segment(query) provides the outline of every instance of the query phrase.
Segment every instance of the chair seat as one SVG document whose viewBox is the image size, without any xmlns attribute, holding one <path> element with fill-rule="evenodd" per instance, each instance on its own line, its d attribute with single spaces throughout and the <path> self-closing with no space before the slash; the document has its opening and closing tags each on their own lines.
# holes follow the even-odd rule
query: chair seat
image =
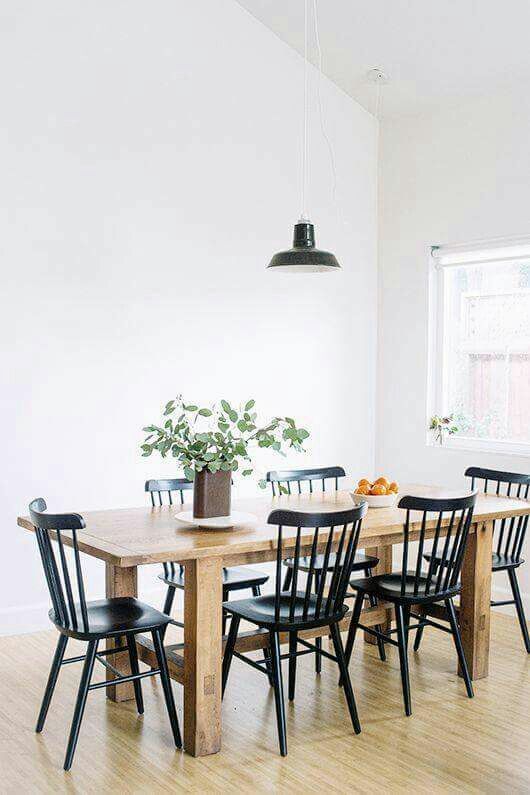
<svg viewBox="0 0 530 795">
<path fill-rule="evenodd" d="M 263 627 L 273 627 L 277 629 L 300 629 L 328 625 L 342 619 L 347 612 L 347 606 L 343 606 L 339 612 L 332 613 L 328 616 L 322 615 L 325 610 L 325 598 L 321 607 L 319 620 L 315 620 L 315 615 L 317 603 L 317 596 L 313 594 L 309 599 L 307 618 L 303 617 L 305 598 L 305 592 L 299 591 L 296 596 L 294 615 L 293 621 L 289 620 L 289 614 L 291 598 L 291 594 L 287 592 L 280 599 L 280 614 L 279 621 L 275 621 L 275 595 L 271 594 L 240 600 L 224 602 L 223 607 L 230 613 Z"/>
<path fill-rule="evenodd" d="M 435 579 L 431 581 L 429 591 L 427 591 L 427 577 L 420 577 L 417 592 L 414 592 L 415 572 L 407 572 L 404 596 L 401 592 L 401 573 L 386 574 L 350 581 L 350 586 L 356 590 L 372 594 L 383 599 L 406 602 L 411 604 L 438 601 L 451 597 L 459 593 L 461 589 L 460 583 L 446 591 L 434 593 Z"/>
<path fill-rule="evenodd" d="M 266 573 L 242 566 L 240 567 L 224 567 L 222 571 L 222 580 L 223 588 L 227 591 L 232 591 L 250 588 L 263 585 L 268 581 L 269 577 Z M 163 574 L 158 575 L 161 580 L 169 586 L 176 588 L 183 589 L 185 576 L 183 567 L 176 566 L 174 573 L 167 576 Z"/>
<path fill-rule="evenodd" d="M 375 568 L 379 562 L 378 558 L 361 554 L 356 554 L 352 568 L 352 571 L 364 570 L 367 568 Z M 304 572 L 309 571 L 311 558 L 308 556 L 299 558 L 299 570 Z M 318 571 L 322 571 L 324 566 L 324 555 L 316 555 L 314 569 Z M 328 571 L 332 571 L 336 564 L 336 554 L 332 553 L 329 557 L 328 564 Z M 292 558 L 283 561 L 284 565 L 289 568 L 293 568 L 294 563 Z"/>
<path fill-rule="evenodd" d="M 63 634 L 79 639 L 89 639 L 99 637 L 109 637 L 131 632 L 147 631 L 158 627 L 165 626 L 171 621 L 170 617 L 150 606 L 132 597 L 120 597 L 87 602 L 88 626 L 88 632 L 83 629 L 83 619 L 79 605 L 75 605 L 78 625 L 77 629 L 71 627 L 67 627 L 57 618 L 53 609 L 49 611 L 49 618 Z"/>
<path fill-rule="evenodd" d="M 496 553 L 492 553 L 492 570 L 495 571 L 518 567 L 524 563 L 524 559 L 509 555 L 500 555 Z"/>
<path fill-rule="evenodd" d="M 525 562 L 524 559 L 509 555 L 493 553 L 492 556 L 492 571 L 498 571 L 513 568 L 517 568 Z M 427 554 L 423 556 L 426 561 L 431 561 L 431 555 Z M 435 560 L 438 566 L 440 563 L 440 558 L 436 555 Z"/>
</svg>

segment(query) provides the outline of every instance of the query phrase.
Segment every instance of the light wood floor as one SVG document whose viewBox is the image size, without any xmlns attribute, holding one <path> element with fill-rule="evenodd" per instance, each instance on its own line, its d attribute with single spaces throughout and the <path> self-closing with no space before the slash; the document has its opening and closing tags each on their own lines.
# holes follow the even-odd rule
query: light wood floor
<svg viewBox="0 0 530 795">
<path fill-rule="evenodd" d="M 397 651 L 390 648 L 386 665 L 378 661 L 375 647 L 359 642 L 351 668 L 363 731 L 358 737 L 353 734 L 333 663 L 324 659 L 322 676 L 314 677 L 312 656 L 300 658 L 296 703 L 287 707 L 289 756 L 283 760 L 278 754 L 273 696 L 264 677 L 235 659 L 223 712 L 223 749 L 220 754 L 197 760 L 173 749 L 158 682 L 153 679 L 144 680 L 145 715 L 138 717 L 132 701 L 118 706 L 106 700 L 103 690 L 90 693 L 73 769 L 65 775 L 62 765 L 80 669 L 78 663 L 63 667 L 44 732 L 36 736 L 34 726 L 56 638 L 55 631 L 0 639 L 0 792 L 136 793 L 149 792 L 249 792 L 462 793 L 530 792 L 530 657 L 525 654 L 514 618 L 496 613 L 492 621 L 491 677 L 475 684 L 476 698 L 468 701 L 462 681 L 456 677 L 451 638 L 433 629 L 426 630 L 420 655 L 411 654 L 413 717 L 403 716 Z M 181 721 L 182 717 L 182 689 L 174 684 Z"/>
</svg>

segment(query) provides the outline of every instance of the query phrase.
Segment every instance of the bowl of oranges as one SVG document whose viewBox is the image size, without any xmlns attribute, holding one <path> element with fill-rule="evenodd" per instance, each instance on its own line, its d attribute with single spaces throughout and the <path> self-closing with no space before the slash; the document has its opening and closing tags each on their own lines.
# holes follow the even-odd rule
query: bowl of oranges
<svg viewBox="0 0 530 795">
<path fill-rule="evenodd" d="M 373 481 L 364 478 L 359 481 L 356 490 L 350 493 L 356 503 L 367 502 L 369 507 L 377 508 L 388 507 L 392 507 L 396 502 L 399 491 L 399 485 L 394 481 L 390 481 L 384 477 L 380 477 Z"/>
</svg>

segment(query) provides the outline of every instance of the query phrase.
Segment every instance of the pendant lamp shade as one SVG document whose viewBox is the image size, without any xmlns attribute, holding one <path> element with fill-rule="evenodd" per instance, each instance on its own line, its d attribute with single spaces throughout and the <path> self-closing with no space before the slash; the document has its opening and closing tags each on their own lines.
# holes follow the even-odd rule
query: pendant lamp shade
<svg viewBox="0 0 530 795">
<path fill-rule="evenodd" d="M 273 270 L 286 273 L 310 273 L 339 271 L 341 267 L 333 254 L 329 252 L 320 250 L 315 247 L 314 225 L 303 218 L 295 224 L 294 231 L 293 248 L 276 253 L 272 258 L 267 268 Z"/>
</svg>

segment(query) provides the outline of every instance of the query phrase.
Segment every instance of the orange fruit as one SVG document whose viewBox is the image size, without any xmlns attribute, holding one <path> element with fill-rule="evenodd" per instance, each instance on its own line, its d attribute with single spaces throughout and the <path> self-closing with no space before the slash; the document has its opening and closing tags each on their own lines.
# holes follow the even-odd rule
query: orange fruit
<svg viewBox="0 0 530 795">
<path fill-rule="evenodd" d="M 388 488 L 390 494 L 391 493 L 395 493 L 397 494 L 399 490 L 398 483 L 394 481 L 392 482 L 391 482 Z"/>
<path fill-rule="evenodd" d="M 381 496 L 386 495 L 387 491 L 385 486 L 384 485 L 380 483 L 376 483 L 370 490 L 370 494 L 376 496 Z"/>
<path fill-rule="evenodd" d="M 389 481 L 384 477 L 379 477 L 376 481 L 375 479 L 374 485 L 383 485 L 386 489 L 389 485 Z"/>
<path fill-rule="evenodd" d="M 365 484 L 358 486 L 358 487 L 355 492 L 357 494 L 366 495 L 370 493 L 370 488 L 369 484 Z"/>
<path fill-rule="evenodd" d="M 367 485 L 369 486 L 371 485 L 370 481 L 364 478 L 358 481 L 358 485 L 359 487 Z"/>
</svg>

